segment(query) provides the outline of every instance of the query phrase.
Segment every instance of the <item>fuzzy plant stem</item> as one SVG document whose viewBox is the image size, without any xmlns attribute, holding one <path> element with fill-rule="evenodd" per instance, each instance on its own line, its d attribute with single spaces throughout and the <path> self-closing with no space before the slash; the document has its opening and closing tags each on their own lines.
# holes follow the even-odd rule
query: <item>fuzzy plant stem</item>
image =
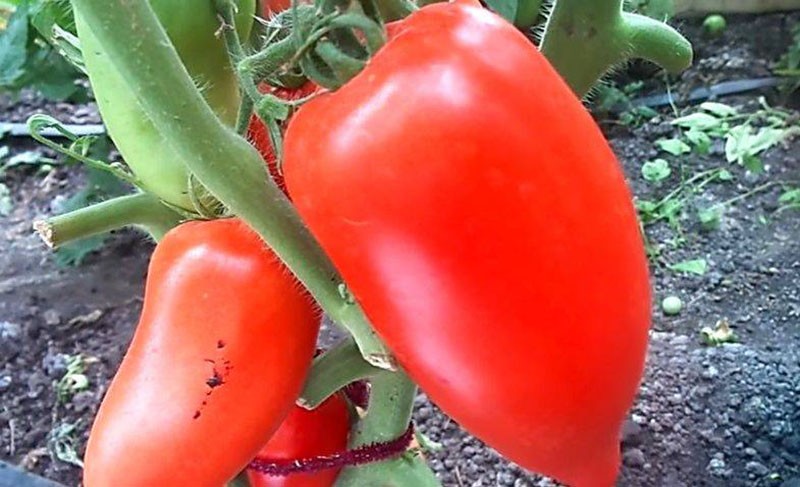
<svg viewBox="0 0 800 487">
<path fill-rule="evenodd" d="M 305 286 L 333 321 L 348 329 L 355 338 L 364 357 L 372 364 L 384 368 L 394 368 L 393 358 L 374 332 L 359 306 L 343 298 L 338 289 L 342 281 L 332 264 L 305 226 L 286 197 L 269 177 L 260 155 L 248 142 L 218 120 L 195 86 L 147 1 L 115 0 L 72 0 L 73 7 L 86 21 L 93 33 L 108 50 L 110 58 L 148 117 L 164 136 L 165 140 L 203 185 L 235 214 L 248 223 L 267 243 Z"/>
<path fill-rule="evenodd" d="M 135 226 L 144 229 L 154 240 L 159 241 L 167 231 L 180 223 L 181 217 L 153 196 L 145 193 L 137 193 L 116 198 L 47 219 L 34 222 L 34 228 L 49 247 L 54 248 L 73 241 L 128 226 Z"/>
<path fill-rule="evenodd" d="M 297 402 L 299 406 L 309 409 L 314 409 L 337 391 L 356 381 L 366 379 L 381 371 L 366 362 L 359 352 L 354 340 L 347 338 L 314 360 L 312 367 L 300 398 Z"/>
<path fill-rule="evenodd" d="M 227 487 L 250 487 L 250 483 L 246 471 L 243 471 L 233 479 L 227 483 Z"/>
<path fill-rule="evenodd" d="M 655 63 L 672 73 L 680 72 L 692 64 L 693 53 L 691 44 L 675 30 L 664 23 L 641 15 L 622 12 L 622 0 L 557 0 L 546 25 L 540 49 L 578 96 L 585 96 L 599 79 L 613 67 L 633 58 L 642 58 Z"/>
<path fill-rule="evenodd" d="M 351 436 L 350 448 L 356 448 L 363 445 L 376 442 L 385 442 L 401 436 L 407 429 L 409 424 L 417 389 L 414 383 L 401 371 L 393 372 L 380 371 L 370 380 L 371 386 L 369 403 L 366 415 L 357 425 Z M 347 468 L 340 473 L 335 487 L 360 487 L 373 485 L 385 487 L 440 487 L 441 484 L 424 460 L 420 453 L 410 451 L 397 458 L 380 462 Z"/>
</svg>

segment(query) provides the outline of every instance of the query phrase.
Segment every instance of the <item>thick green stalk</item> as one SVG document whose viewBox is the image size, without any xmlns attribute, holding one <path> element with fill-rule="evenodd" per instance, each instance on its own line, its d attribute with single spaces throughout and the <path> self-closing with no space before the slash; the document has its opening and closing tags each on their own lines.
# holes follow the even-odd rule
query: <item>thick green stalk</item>
<svg viewBox="0 0 800 487">
<path fill-rule="evenodd" d="M 622 9 L 622 0 L 557 0 L 547 22 L 541 46 L 541 50 L 578 96 L 582 96 L 589 92 L 596 82 L 614 66 L 633 58 L 643 58 L 659 65 L 671 72 L 680 72 L 691 64 L 693 55 L 691 44 L 675 30 L 660 21 L 636 14 L 624 13 Z"/>
<path fill-rule="evenodd" d="M 109 55 L 146 115 L 161 132 L 169 146 L 188 166 L 200 182 L 235 214 L 252 226 L 295 274 L 333 320 L 351 331 L 366 359 L 377 366 L 388 368 L 394 365 L 391 355 L 377 337 L 357 304 L 344 301 L 337 290 L 341 279 L 286 197 L 272 181 L 258 152 L 245 140 L 218 120 L 196 88 L 148 3 L 142 0 L 72 0 L 74 8 L 79 11 Z"/>
<path fill-rule="evenodd" d="M 312 367 L 297 404 L 308 409 L 314 409 L 337 391 L 356 381 L 371 377 L 380 371 L 366 362 L 361 355 L 355 343 L 351 338 L 347 338 L 314 360 Z"/>
<path fill-rule="evenodd" d="M 381 17 L 384 22 L 392 22 L 406 17 L 416 10 L 417 6 L 409 0 L 376 0 L 375 2 Z"/>
<path fill-rule="evenodd" d="M 361 420 L 352 434 L 350 447 L 354 448 L 374 442 L 385 442 L 401 436 L 408 427 L 417 390 L 415 384 L 401 371 L 393 372 L 381 371 L 371 379 L 370 398 L 366 416 Z M 442 485 L 427 465 L 419 452 L 408 452 L 395 459 L 344 469 L 336 481 L 336 487 L 358 487 L 369 486 L 394 487 L 438 487 Z"/>
<path fill-rule="evenodd" d="M 142 227 L 158 242 L 167 231 L 180 223 L 181 217 L 162 203 L 154 196 L 144 193 L 137 193 L 115 198 L 71 212 L 35 222 L 33 226 L 48 246 L 56 248 L 69 242 L 128 226 Z"/>
<path fill-rule="evenodd" d="M 227 484 L 227 487 L 250 487 L 250 483 L 246 473 L 244 471 L 239 474 Z"/>
</svg>

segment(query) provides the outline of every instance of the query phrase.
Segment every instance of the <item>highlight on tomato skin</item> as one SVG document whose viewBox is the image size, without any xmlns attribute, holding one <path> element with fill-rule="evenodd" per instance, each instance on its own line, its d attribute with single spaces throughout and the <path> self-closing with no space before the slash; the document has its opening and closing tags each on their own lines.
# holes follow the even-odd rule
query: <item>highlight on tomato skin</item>
<svg viewBox="0 0 800 487">
<path fill-rule="evenodd" d="M 319 327 L 318 312 L 305 291 L 257 235 L 241 221 L 235 218 L 184 223 L 169 231 L 156 248 L 149 265 L 142 314 L 130 346 L 102 402 L 87 444 L 83 482 L 86 487 L 180 485 L 219 487 L 239 473 L 280 426 L 299 395 L 313 356 Z"/>
<path fill-rule="evenodd" d="M 513 26 L 469 1 L 425 6 L 396 24 L 394 34 L 359 74 L 335 92 L 323 94 L 302 106 L 289 122 L 284 145 L 284 173 L 289 192 L 304 221 L 330 257 L 375 328 L 402 366 L 433 402 L 468 431 L 519 465 L 578 487 L 607 487 L 614 483 L 620 463 L 619 433 L 642 378 L 650 320 L 650 287 L 647 263 L 636 214 L 621 168 L 604 137 L 580 101 L 535 47 Z M 519 86 L 536 86 L 536 90 L 520 90 Z"/>
<path fill-rule="evenodd" d="M 347 448 L 350 425 L 350 410 L 346 400 L 339 394 L 335 394 L 315 409 L 310 411 L 296 405 L 273 436 L 259 452 L 258 457 L 278 459 L 297 459 L 328 455 L 343 451 Z M 284 476 L 273 476 L 251 470 L 247 474 L 251 487 L 328 487 L 333 486 L 340 469 L 329 469 L 311 473 L 297 473 Z"/>
</svg>

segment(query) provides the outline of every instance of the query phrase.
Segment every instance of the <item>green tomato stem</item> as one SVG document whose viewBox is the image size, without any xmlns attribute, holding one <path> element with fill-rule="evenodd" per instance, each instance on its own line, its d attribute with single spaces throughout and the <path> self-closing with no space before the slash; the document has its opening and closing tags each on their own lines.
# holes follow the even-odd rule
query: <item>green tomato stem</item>
<svg viewBox="0 0 800 487">
<path fill-rule="evenodd" d="M 250 483 L 245 470 L 241 472 L 235 478 L 228 482 L 227 487 L 250 487 Z"/>
<path fill-rule="evenodd" d="M 330 317 L 353 334 L 365 359 L 377 367 L 394 368 L 393 358 L 374 332 L 358 304 L 344 301 L 337 290 L 342 281 L 334 267 L 303 223 L 286 197 L 272 181 L 258 152 L 233 130 L 219 121 L 193 83 L 148 2 L 123 0 L 72 0 L 73 7 L 80 11 L 100 42 L 108 51 L 110 58 L 147 116 L 162 133 L 166 142 L 210 192 L 257 232 L 305 286 Z"/>
<path fill-rule="evenodd" d="M 155 197 L 146 193 L 138 193 L 115 198 L 106 201 L 47 219 L 34 222 L 34 228 L 49 247 L 56 248 L 69 242 L 128 226 L 141 227 L 151 235 L 154 240 L 159 241 L 167 231 L 180 223 L 181 217 L 162 203 Z"/>
<path fill-rule="evenodd" d="M 514 25 L 520 28 L 527 28 L 533 26 L 539 18 L 543 1 L 544 0 L 518 0 L 517 11 L 514 20 Z"/>
<path fill-rule="evenodd" d="M 401 371 L 391 373 L 381 370 L 371 380 L 370 400 L 366 415 L 357 425 L 351 436 L 350 447 L 355 448 L 369 443 L 389 441 L 402 435 L 408 427 L 417 390 L 415 384 Z M 380 485 L 384 487 L 438 487 L 442 485 L 419 453 L 409 451 L 401 457 L 381 462 L 355 467 L 349 467 L 341 472 L 335 485 L 339 487 L 360 487 L 370 485 Z"/>
<path fill-rule="evenodd" d="M 326 352 L 315 359 L 297 404 L 307 409 L 314 409 L 337 391 L 353 382 L 371 377 L 381 370 L 366 362 L 361 355 L 355 342 L 352 338 L 347 338 Z"/>
<path fill-rule="evenodd" d="M 375 3 L 380 14 L 381 18 L 384 22 L 392 22 L 406 17 L 418 8 L 415 4 L 408 0 L 376 0 Z"/>
<path fill-rule="evenodd" d="M 691 65 L 693 54 L 691 44 L 678 32 L 664 23 L 639 15 L 622 12 L 622 0 L 557 0 L 546 24 L 541 46 L 541 50 L 577 95 L 582 96 L 589 92 L 596 82 L 614 66 L 633 58 L 640 57 L 657 64 L 671 72 L 679 72 Z"/>
</svg>

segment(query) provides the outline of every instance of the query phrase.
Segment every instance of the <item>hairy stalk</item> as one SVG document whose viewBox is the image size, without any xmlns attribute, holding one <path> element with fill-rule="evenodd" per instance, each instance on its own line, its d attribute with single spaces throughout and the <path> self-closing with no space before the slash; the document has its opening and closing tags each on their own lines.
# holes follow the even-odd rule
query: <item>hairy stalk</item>
<svg viewBox="0 0 800 487">
<path fill-rule="evenodd" d="M 541 45 L 541 50 L 577 95 L 584 96 L 609 69 L 632 58 L 643 58 L 659 65 L 671 72 L 679 72 L 691 65 L 693 54 L 691 44 L 675 30 L 663 23 L 641 15 L 622 12 L 622 0 L 556 0 L 552 13 L 547 22 Z"/>
<path fill-rule="evenodd" d="M 377 441 L 384 442 L 399 437 L 407 430 L 417 389 L 407 376 L 400 371 L 392 373 L 381 371 L 370 380 L 371 386 L 370 398 L 366 416 L 358 424 L 351 437 L 350 446 L 354 448 Z M 361 487 L 371 485 L 379 485 L 385 487 L 439 487 L 441 484 L 427 465 L 419 452 L 408 451 L 401 457 L 381 462 L 348 468 L 342 471 L 336 482 L 336 487 Z"/>
<path fill-rule="evenodd" d="M 130 195 L 114 198 L 97 204 L 44 220 L 34 222 L 34 228 L 49 247 L 56 248 L 69 242 L 128 226 L 141 227 L 151 235 L 154 240 L 159 241 L 167 231 L 180 223 L 181 218 L 179 214 L 171 210 L 152 195 L 145 193 L 137 193 Z"/>
<path fill-rule="evenodd" d="M 332 264 L 302 222 L 289 201 L 269 177 L 260 155 L 247 141 L 219 121 L 196 88 L 148 3 L 143 1 L 111 0 L 72 0 L 73 6 L 80 13 L 104 47 L 146 115 L 161 132 L 172 150 L 179 155 L 199 181 L 234 213 L 251 225 L 305 286 L 330 317 L 352 333 L 366 359 L 378 367 L 393 368 L 393 359 L 372 329 L 358 304 L 344 301 L 337 288 L 342 281 Z"/>
<path fill-rule="evenodd" d="M 337 391 L 356 381 L 368 378 L 380 371 L 363 360 L 354 341 L 347 338 L 314 360 L 311 370 L 298 403 L 302 407 L 309 409 L 314 409 Z"/>
</svg>

